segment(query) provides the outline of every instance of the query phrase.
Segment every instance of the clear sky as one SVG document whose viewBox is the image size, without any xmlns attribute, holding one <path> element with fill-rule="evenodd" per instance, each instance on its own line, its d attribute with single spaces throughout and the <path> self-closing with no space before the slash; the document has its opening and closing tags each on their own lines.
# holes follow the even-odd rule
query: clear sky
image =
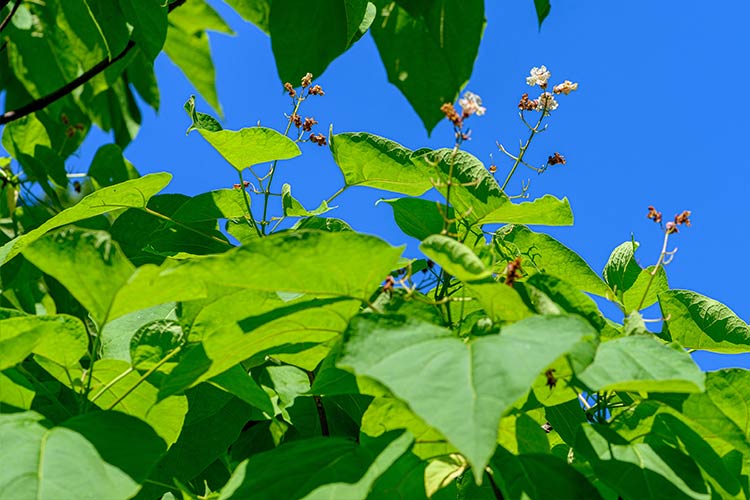
<svg viewBox="0 0 750 500">
<path fill-rule="evenodd" d="M 472 139 L 465 148 L 488 164 L 493 153 L 501 179 L 509 166 L 495 145 L 497 140 L 512 148 L 527 133 L 518 119 L 516 106 L 521 93 L 532 90 L 523 82 L 531 67 L 545 64 L 552 72 L 552 82 L 569 79 L 580 83 L 579 91 L 561 99 L 560 108 L 553 113 L 549 131 L 535 140 L 526 158 L 539 165 L 555 150 L 564 154 L 569 162 L 540 176 L 529 170 L 522 177 L 531 179 L 531 199 L 547 193 L 570 198 L 576 222 L 574 227 L 552 228 L 547 231 L 580 254 L 599 272 L 614 247 L 634 235 L 642 245 L 636 256 L 644 267 L 656 262 L 663 237 L 657 226 L 645 218 L 648 205 L 655 205 L 668 218 L 683 210 L 691 210 L 693 224 L 671 239 L 679 250 L 667 270 L 672 288 L 689 288 L 727 304 L 746 322 L 750 316 L 750 303 L 745 285 L 750 281 L 750 267 L 744 263 L 750 244 L 743 211 L 750 197 L 750 157 L 746 152 L 747 134 L 744 85 L 750 76 L 746 23 L 750 15 L 750 1 L 619 2 L 553 0 L 552 12 L 539 33 L 532 1 L 491 1 L 486 2 L 487 27 L 468 89 L 482 96 L 487 115 L 471 119 Z M 315 80 L 327 91 L 324 98 L 306 101 L 301 114 L 316 117 L 324 134 L 331 122 L 337 132 L 366 131 L 387 137 L 411 148 L 452 146 L 451 124 L 444 122 L 428 137 L 420 121 L 397 89 L 390 84 L 369 33 Z M 233 185 L 237 173 L 196 134 L 184 136 L 189 121 L 181 106 L 195 90 L 162 53 L 156 64 L 162 96 L 159 114 L 144 109 L 143 125 L 137 140 L 124 152 L 141 173 L 168 170 L 175 175 L 168 191 L 193 194 Z M 282 129 L 290 104 L 278 81 L 268 37 L 221 3 L 212 2 L 237 33 L 234 37 L 210 34 L 226 128 L 237 129 L 258 123 Z M 327 149 L 304 143 L 302 158 L 281 164 L 276 183 L 291 182 L 295 196 L 311 208 L 341 187 L 342 179 Z M 338 209 L 329 215 L 345 219 L 357 230 L 379 235 L 395 245 L 408 244 L 407 253 L 414 255 L 418 244 L 398 231 L 387 205 L 374 205 L 377 199 L 395 195 L 356 187 L 337 199 Z M 70 158 L 69 169 L 85 172 L 96 148 L 106 140 L 104 134 L 93 131 L 78 157 Z M 750 356 L 734 357 L 700 356 L 702 367 L 750 366 Z M 515 178 L 509 192 L 520 190 L 521 177 Z M 211 111 L 199 97 L 199 110 Z M 646 316 L 659 317 L 652 308 Z"/>
</svg>

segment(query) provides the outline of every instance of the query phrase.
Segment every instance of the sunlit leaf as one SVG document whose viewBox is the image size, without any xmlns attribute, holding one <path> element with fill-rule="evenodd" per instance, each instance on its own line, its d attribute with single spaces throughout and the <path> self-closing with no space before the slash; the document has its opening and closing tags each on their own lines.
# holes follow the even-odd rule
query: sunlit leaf
<svg viewBox="0 0 750 500">
<path fill-rule="evenodd" d="M 441 266 L 447 272 L 463 281 L 474 281 L 486 278 L 492 274 L 492 270 L 486 266 L 478 256 L 468 247 L 455 239 L 439 234 L 433 234 L 425 239 L 420 246 L 420 250 L 428 257 Z"/>
</svg>

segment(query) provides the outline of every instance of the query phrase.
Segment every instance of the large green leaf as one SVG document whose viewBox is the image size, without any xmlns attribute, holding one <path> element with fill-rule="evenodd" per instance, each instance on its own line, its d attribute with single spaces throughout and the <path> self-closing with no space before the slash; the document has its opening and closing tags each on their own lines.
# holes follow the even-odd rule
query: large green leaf
<svg viewBox="0 0 750 500">
<path fill-rule="evenodd" d="M 331 233 L 312 231 L 297 231 L 292 233 L 278 233 L 217 256 L 211 256 L 182 264 L 172 271 L 172 275 L 237 287 L 265 291 L 282 291 L 324 296 L 341 296 L 366 300 L 393 268 L 397 268 L 401 249 L 392 247 L 377 237 L 350 232 Z M 367 257 L 367 265 L 361 263 Z"/>
<path fill-rule="evenodd" d="M 64 367 L 74 366 L 87 351 L 88 347 L 88 335 L 84 326 L 79 319 L 64 315 L 51 315 L 47 316 L 19 316 L 0 320 L 0 369 L 4 369 L 21 362 L 31 353 L 39 354 Z"/>
<path fill-rule="evenodd" d="M 117 144 L 107 144 L 100 147 L 97 151 L 88 170 L 88 175 L 96 189 L 124 182 L 139 177 L 138 173 L 133 166 L 123 157 L 122 150 Z"/>
<path fill-rule="evenodd" d="M 109 234 L 103 231 L 86 231 L 75 228 L 68 228 L 48 234 L 35 242 L 24 250 L 24 256 L 33 264 L 44 272 L 54 277 L 86 308 L 99 325 L 103 325 L 107 320 L 110 307 L 116 293 L 125 283 L 134 271 L 134 267 L 124 256 L 115 242 L 110 239 Z"/>
<path fill-rule="evenodd" d="M 690 458 L 665 446 L 653 447 L 645 443 L 629 444 L 611 431 L 584 424 L 578 434 L 575 450 L 588 460 L 592 466 L 597 478 L 615 491 L 626 500 L 646 499 L 687 498 L 706 500 L 711 498 L 697 466 Z"/>
<path fill-rule="evenodd" d="M 514 203 L 508 201 L 482 218 L 480 222 L 484 224 L 497 223 L 531 224 L 553 226 L 564 226 L 573 225 L 573 216 L 567 196 L 561 200 L 551 195 L 545 195 L 530 202 Z"/>
<path fill-rule="evenodd" d="M 737 353 L 750 352 L 750 326 L 739 318 L 732 310 L 717 301 L 688 290 L 670 290 L 659 293 L 659 302 L 663 316 L 665 320 L 663 334 L 669 338 L 678 342 L 686 348 L 704 350 L 723 353 Z"/>
<path fill-rule="evenodd" d="M 389 81 L 399 88 L 420 117 L 427 130 L 431 131 L 444 116 L 439 107 L 446 102 L 453 102 L 470 77 L 485 24 L 483 0 L 471 0 L 458 3 L 443 0 L 432 2 L 390 2 L 379 0 L 376 4 L 378 8 L 378 14 L 372 25 L 371 31 L 386 69 Z"/>
<path fill-rule="evenodd" d="M 101 189 L 85 197 L 77 204 L 59 213 L 37 228 L 14 239 L 0 247 L 0 266 L 19 253 L 27 246 L 49 231 L 53 229 L 98 215 L 131 207 L 136 208 L 145 208 L 149 199 L 167 185 L 172 176 L 167 173 L 156 173 Z"/>
<path fill-rule="evenodd" d="M 287 183 L 282 185 L 281 195 L 283 214 L 287 217 L 304 217 L 320 215 L 330 210 L 326 201 L 321 202 L 320 206 L 312 211 L 308 210 L 295 198 L 291 195 L 291 186 Z"/>
<path fill-rule="evenodd" d="M 272 47 L 279 76 L 283 82 L 289 82 L 296 86 L 302 77 L 309 72 L 316 76 L 322 74 L 329 64 L 348 48 L 362 21 L 365 16 L 367 4 L 367 0 L 320 0 L 312 10 L 306 0 L 286 0 L 282 2 L 270 2 L 269 27 Z"/>
<path fill-rule="evenodd" d="M 58 427 L 48 429 L 41 425 L 42 416 L 34 412 L 0 415 L 0 457 L 3 467 L 0 476 L 0 490 L 5 498 L 19 499 L 56 500 L 63 498 L 87 498 L 128 499 L 141 487 L 120 469 L 104 461 L 93 445 L 78 433 L 66 428 Z"/>
<path fill-rule="evenodd" d="M 585 337 L 595 337 L 595 331 L 584 321 L 574 317 L 531 317 L 504 328 L 501 335 L 486 335 L 466 344 L 441 327 L 400 316 L 373 316 L 356 317 L 350 324 L 348 337 L 339 366 L 350 367 L 359 375 L 365 375 L 381 383 L 406 402 L 417 415 L 440 431 L 471 463 L 478 481 L 494 450 L 500 417 L 514 403 L 528 391 L 537 375 L 550 363 L 570 350 Z"/>
<path fill-rule="evenodd" d="M 262 127 L 252 127 L 235 131 L 227 130 L 211 131 L 203 129 L 199 129 L 200 134 L 235 168 L 239 171 L 257 164 L 268 162 L 293 158 L 301 154 L 299 148 L 292 140 L 273 129 Z"/>
<path fill-rule="evenodd" d="M 433 186 L 428 174 L 413 165 L 411 159 L 412 151 L 388 139 L 363 132 L 338 134 L 330 136 L 330 147 L 336 163 L 344 176 L 345 186 L 365 186 L 415 196 L 421 195 Z"/>
<path fill-rule="evenodd" d="M 496 181 L 481 161 L 469 153 L 450 149 L 440 149 L 438 150 L 419 150 L 413 154 L 412 161 L 420 168 L 427 172 L 426 177 L 430 179 L 435 179 L 437 190 L 444 196 L 450 195 L 450 203 L 453 207 L 458 218 L 473 222 L 477 222 L 498 209 L 508 202 L 507 196 L 503 193 Z"/>
<path fill-rule="evenodd" d="M 167 5 L 159 0 L 119 0 L 119 4 L 126 19 L 133 27 L 132 37 L 139 47 L 149 59 L 154 60 L 163 47 L 167 33 Z"/>
<path fill-rule="evenodd" d="M 536 233 L 521 225 L 509 225 L 500 229 L 496 234 L 495 238 L 506 244 L 511 243 L 523 257 L 523 269 L 527 272 L 544 272 L 562 278 L 580 290 L 604 297 L 611 294 L 610 289 L 582 258 L 574 252 L 550 236 L 540 233 Z"/>
<path fill-rule="evenodd" d="M 343 498 L 350 500 L 364 500 L 376 479 L 407 450 L 414 439 L 408 434 L 395 431 L 374 439 L 364 437 L 361 445 L 347 439 L 332 437 L 300 440 L 285 444 L 273 450 L 256 455 L 239 465 L 221 492 L 219 500 L 240 499 L 259 497 L 270 500 L 320 499 Z"/>
<path fill-rule="evenodd" d="M 643 270 L 636 260 L 634 254 L 639 245 L 636 241 L 627 241 L 614 249 L 603 271 L 603 277 L 614 293 L 610 297 L 623 305 L 626 314 L 648 307 L 656 302 L 658 293 L 665 291 L 669 289 L 666 274 L 662 265 L 657 271 L 653 266 Z"/>
<path fill-rule="evenodd" d="M 492 269 L 487 267 L 482 261 L 469 247 L 454 239 L 440 234 L 433 234 L 425 239 L 420 246 L 420 250 L 428 257 L 437 263 L 447 272 L 463 281 L 472 281 L 481 280 L 492 275 Z"/>
<path fill-rule="evenodd" d="M 644 392 L 700 392 L 704 390 L 705 375 L 680 345 L 666 345 L 651 335 L 635 335 L 616 339 L 600 344 L 593 363 L 577 376 L 594 391 L 605 390 L 639 391 Z"/>
</svg>

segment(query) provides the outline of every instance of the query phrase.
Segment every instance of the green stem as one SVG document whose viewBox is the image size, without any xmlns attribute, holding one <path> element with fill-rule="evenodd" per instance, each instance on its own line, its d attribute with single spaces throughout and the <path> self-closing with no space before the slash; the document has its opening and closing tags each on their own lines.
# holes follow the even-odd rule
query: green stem
<svg viewBox="0 0 750 500">
<path fill-rule="evenodd" d="M 665 230 L 665 235 L 664 237 L 662 249 L 657 262 L 652 272 L 650 273 L 649 280 L 645 289 L 642 297 L 638 305 L 637 310 L 641 310 L 646 299 L 649 289 L 653 282 L 654 278 L 663 262 L 667 252 L 668 239 L 670 233 Z"/>
<path fill-rule="evenodd" d="M 106 410 L 111 410 L 124 399 L 133 391 L 152 374 L 157 370 L 169 360 L 179 353 L 182 349 L 182 347 L 177 347 L 168 354 L 150 369 L 143 375 L 139 379 L 134 385 L 123 394 L 115 401 L 106 408 Z"/>
<path fill-rule="evenodd" d="M 252 213 L 249 197 L 245 188 L 244 180 L 243 178 L 242 171 L 238 171 L 240 183 L 240 188 L 242 191 L 245 204 L 248 215 L 245 219 L 248 224 L 249 225 L 254 228 L 259 237 L 263 236 L 256 222 Z"/>
<path fill-rule="evenodd" d="M 530 134 L 525 144 L 520 149 L 513 166 L 501 187 L 501 191 L 505 192 L 507 186 L 519 165 L 522 163 L 524 155 L 536 134 L 539 133 L 539 128 L 545 116 L 546 110 L 546 105 L 541 112 L 540 117 L 536 124 L 531 130 Z"/>
<path fill-rule="evenodd" d="M 121 380 L 135 370 L 132 366 L 110 381 L 91 398 L 90 397 L 90 402 L 95 402 L 98 398 Z"/>
<path fill-rule="evenodd" d="M 264 192 L 263 217 L 261 227 L 262 234 L 265 235 L 268 222 L 267 213 L 268 215 L 268 203 L 270 194 L 270 190 L 273 179 L 275 173 L 278 160 L 274 160 L 269 175 L 269 179 Z M 303 98 L 297 98 L 292 114 L 293 115 L 297 114 Z M 287 136 L 292 124 L 292 120 L 290 119 L 287 124 L 286 128 L 284 132 L 284 136 Z"/>
<path fill-rule="evenodd" d="M 327 199 L 325 201 L 326 205 L 328 205 L 336 198 L 344 192 L 350 186 L 346 185 L 345 185 L 338 190 L 334 193 Z"/>
</svg>

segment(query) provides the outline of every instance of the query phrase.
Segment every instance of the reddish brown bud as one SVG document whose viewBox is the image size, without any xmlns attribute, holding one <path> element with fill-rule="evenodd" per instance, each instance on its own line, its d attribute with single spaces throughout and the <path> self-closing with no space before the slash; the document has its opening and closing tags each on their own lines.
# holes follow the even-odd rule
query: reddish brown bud
<svg viewBox="0 0 750 500">
<path fill-rule="evenodd" d="M 291 83 L 287 82 L 283 84 L 285 89 L 288 92 L 289 96 L 294 97 L 296 96 L 296 92 Z"/>
<path fill-rule="evenodd" d="M 496 173 L 497 169 L 496 165 L 493 164 L 489 166 L 489 172 L 493 174 Z"/>
<path fill-rule="evenodd" d="M 677 215 L 676 215 L 674 219 L 675 223 L 679 225 L 684 224 L 689 227 L 691 226 L 691 223 L 689 218 L 691 214 L 691 211 L 686 210 L 681 213 Z"/>
<path fill-rule="evenodd" d="M 290 116 L 289 119 L 294 125 L 296 128 L 300 128 L 302 125 L 302 121 L 301 117 L 297 114 L 295 113 Z"/>
<path fill-rule="evenodd" d="M 313 85 L 309 90 L 309 94 L 312 95 L 318 95 L 322 96 L 326 94 L 325 93 L 322 88 L 318 85 Z"/>
<path fill-rule="evenodd" d="M 512 261 L 507 264 L 505 271 L 506 278 L 505 279 L 505 284 L 512 287 L 515 282 L 522 277 L 521 270 L 521 264 L 522 260 L 520 256 L 518 256 Z"/>
<path fill-rule="evenodd" d="M 661 223 L 662 221 L 662 213 L 658 211 L 652 206 L 648 206 L 648 211 L 647 218 L 652 220 L 657 223 Z"/>
<path fill-rule="evenodd" d="M 458 113 L 452 103 L 446 103 L 441 106 L 441 110 L 445 115 L 448 120 L 452 122 L 455 127 L 460 127 L 462 123 L 462 117 Z"/>
<path fill-rule="evenodd" d="M 548 162 L 547 160 L 548 165 L 552 166 L 560 164 L 566 164 L 566 160 L 564 156 L 562 156 L 559 152 L 555 152 L 553 155 L 548 157 Z"/>
<path fill-rule="evenodd" d="M 524 93 L 519 101 L 518 108 L 523 111 L 533 111 L 537 109 L 538 105 L 538 100 L 530 100 L 528 97 L 528 93 Z"/>
<path fill-rule="evenodd" d="M 326 138 L 323 134 L 319 133 L 320 134 L 311 134 L 309 140 L 314 143 L 319 145 L 320 146 L 325 146 L 327 143 Z"/>
<path fill-rule="evenodd" d="M 302 129 L 306 132 L 310 132 L 313 126 L 314 125 L 318 123 L 314 118 L 310 117 L 306 117 L 303 124 L 302 125 Z"/>
</svg>

